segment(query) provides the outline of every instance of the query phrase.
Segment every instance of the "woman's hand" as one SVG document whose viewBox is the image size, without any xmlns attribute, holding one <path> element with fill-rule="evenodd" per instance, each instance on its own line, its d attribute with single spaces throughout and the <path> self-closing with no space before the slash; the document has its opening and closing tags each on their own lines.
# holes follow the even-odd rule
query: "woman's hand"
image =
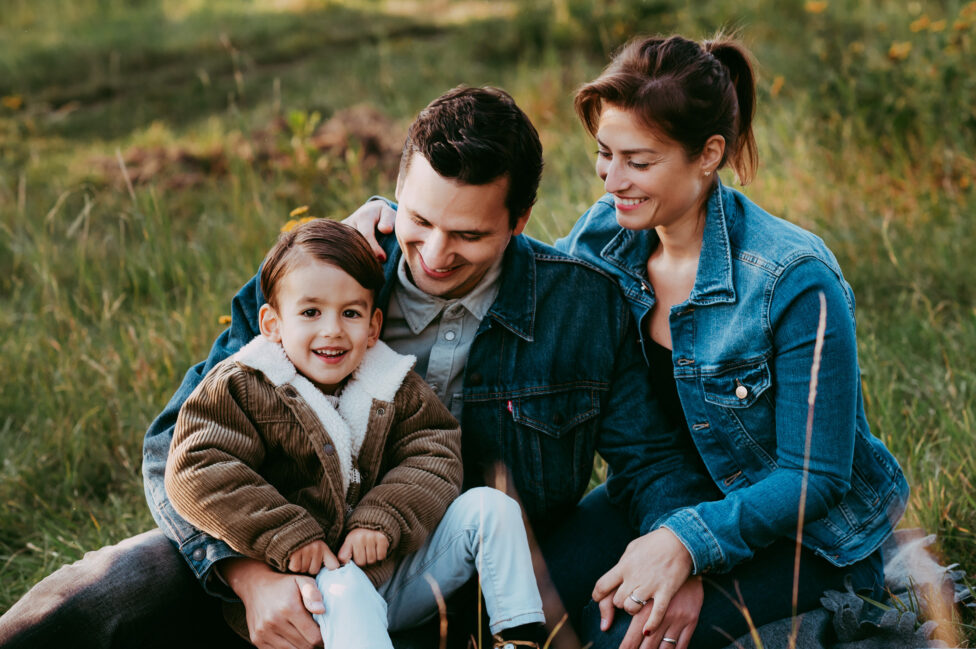
<svg viewBox="0 0 976 649">
<path fill-rule="evenodd" d="M 378 531 L 361 528 L 355 528 L 348 533 L 343 544 L 338 553 L 338 559 L 345 565 L 351 558 L 358 566 L 363 567 L 381 561 L 386 558 L 389 547 L 389 542 L 385 534 Z"/>
<path fill-rule="evenodd" d="M 660 628 L 674 596 L 689 578 L 693 565 L 691 556 L 679 539 L 667 528 L 659 528 L 629 543 L 619 562 L 598 580 L 592 594 L 593 600 L 599 603 L 601 614 L 601 629 L 606 630 L 612 622 L 615 607 L 624 609 L 633 616 L 647 607 L 651 610 L 642 630 L 648 637 Z"/>
<path fill-rule="evenodd" d="M 386 254 L 377 241 L 376 231 L 386 234 L 393 233 L 396 212 L 383 200 L 373 200 L 367 202 L 358 208 L 353 214 L 346 218 L 342 222 L 355 228 L 365 237 L 375 255 L 381 262 L 386 260 Z"/>
<path fill-rule="evenodd" d="M 662 622 L 656 631 L 645 634 L 644 629 L 651 611 L 652 606 L 645 606 L 631 619 L 631 623 L 619 649 L 687 649 L 698 622 L 704 595 L 700 576 L 691 576 L 674 596 Z M 664 642 L 664 637 L 677 642 Z"/>
</svg>

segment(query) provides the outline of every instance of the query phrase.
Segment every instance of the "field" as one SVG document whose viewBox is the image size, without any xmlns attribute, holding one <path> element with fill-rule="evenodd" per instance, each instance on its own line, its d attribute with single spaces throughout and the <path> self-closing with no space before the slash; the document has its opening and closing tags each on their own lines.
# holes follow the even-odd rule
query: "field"
<svg viewBox="0 0 976 649">
<path fill-rule="evenodd" d="M 5 0 L 0 22 L 0 331 L 0 613 L 40 578 L 89 550 L 147 529 L 153 524 L 143 499 L 140 470 L 142 435 L 191 364 L 202 358 L 223 326 L 231 295 L 255 270 L 291 210 L 306 205 L 314 216 L 343 217 L 373 193 L 392 194 L 400 143 L 411 118 L 428 100 L 459 83 L 507 88 L 541 130 L 547 167 L 528 233 L 548 242 L 564 233 L 602 190 L 591 166 L 593 147 L 571 112 L 573 88 L 597 74 L 611 50 L 635 33 L 675 32 L 702 39 L 722 28 L 737 30 L 760 62 L 757 131 L 761 163 L 757 179 L 743 190 L 766 209 L 819 234 L 835 252 L 858 298 L 859 352 L 870 424 L 903 464 L 913 491 L 905 524 L 936 532 L 944 560 L 976 571 L 976 287 L 972 279 L 976 246 L 976 74 L 976 3 L 829 0 L 801 2 L 707 0 L 692 6 L 673 0 L 397 1 L 257 0 Z M 973 644 L 973 616 L 963 616 L 943 626 Z"/>
</svg>

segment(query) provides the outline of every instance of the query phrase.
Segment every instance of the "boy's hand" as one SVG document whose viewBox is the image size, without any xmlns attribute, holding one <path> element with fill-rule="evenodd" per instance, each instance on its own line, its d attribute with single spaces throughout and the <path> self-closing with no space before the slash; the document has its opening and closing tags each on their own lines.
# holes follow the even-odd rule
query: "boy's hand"
<svg viewBox="0 0 976 649">
<path fill-rule="evenodd" d="M 288 567 L 289 572 L 296 573 L 305 573 L 316 576 L 323 566 L 331 570 L 339 568 L 339 562 L 324 541 L 316 540 L 294 551 L 289 558 Z"/>
<path fill-rule="evenodd" d="M 361 567 L 381 561 L 386 558 L 389 547 L 389 542 L 385 534 L 378 531 L 360 528 L 356 528 L 349 532 L 337 555 L 341 563 L 346 563 L 351 559 Z"/>
</svg>

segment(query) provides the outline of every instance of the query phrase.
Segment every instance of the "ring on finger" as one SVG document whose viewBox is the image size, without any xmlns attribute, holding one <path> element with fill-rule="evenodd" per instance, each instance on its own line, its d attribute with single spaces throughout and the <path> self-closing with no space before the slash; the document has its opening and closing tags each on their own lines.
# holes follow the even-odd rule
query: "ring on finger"
<svg viewBox="0 0 976 649">
<path fill-rule="evenodd" d="M 635 596 L 633 592 L 629 594 L 628 598 L 635 603 L 640 605 L 642 607 L 646 605 L 648 601 L 640 599 Z"/>
<path fill-rule="evenodd" d="M 677 645 L 677 640 L 666 636 L 661 639 L 662 644 L 663 643 L 669 643 L 673 645 Z"/>
</svg>

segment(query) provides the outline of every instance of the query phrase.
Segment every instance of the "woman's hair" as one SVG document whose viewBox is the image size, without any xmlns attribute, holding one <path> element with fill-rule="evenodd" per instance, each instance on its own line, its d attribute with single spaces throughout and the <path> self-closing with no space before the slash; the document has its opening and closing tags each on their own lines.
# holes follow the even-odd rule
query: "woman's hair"
<svg viewBox="0 0 976 649">
<path fill-rule="evenodd" d="M 333 265 L 352 276 L 359 284 L 373 293 L 374 298 L 384 284 L 383 270 L 362 234 L 352 227 L 325 219 L 315 219 L 280 234 L 276 243 L 266 256 L 261 269 L 261 289 L 266 301 L 273 307 L 277 308 L 276 293 L 281 280 L 296 266 L 309 258 Z"/>
<path fill-rule="evenodd" d="M 730 164 L 742 184 L 746 184 L 754 177 L 758 161 L 756 145 L 752 129 L 755 100 L 755 79 L 748 51 L 738 41 L 720 36 L 701 45 L 680 36 L 635 38 L 623 46 L 598 78 L 578 88 L 575 99 L 575 108 L 586 129 L 595 136 L 604 104 L 611 104 L 631 112 L 648 128 L 681 144 L 690 160 L 700 155 L 709 136 L 720 135 L 726 140 L 725 154 L 718 168 Z"/>
<path fill-rule="evenodd" d="M 458 86 L 437 98 L 421 111 L 409 129 L 401 157 L 400 176 L 406 175 L 414 153 L 420 153 L 440 176 L 471 185 L 484 185 L 503 177 L 509 180 L 506 201 L 510 227 L 514 228 L 518 221 L 535 202 L 543 165 L 541 141 L 533 124 L 508 93 L 493 87 L 474 88 Z"/>
</svg>

